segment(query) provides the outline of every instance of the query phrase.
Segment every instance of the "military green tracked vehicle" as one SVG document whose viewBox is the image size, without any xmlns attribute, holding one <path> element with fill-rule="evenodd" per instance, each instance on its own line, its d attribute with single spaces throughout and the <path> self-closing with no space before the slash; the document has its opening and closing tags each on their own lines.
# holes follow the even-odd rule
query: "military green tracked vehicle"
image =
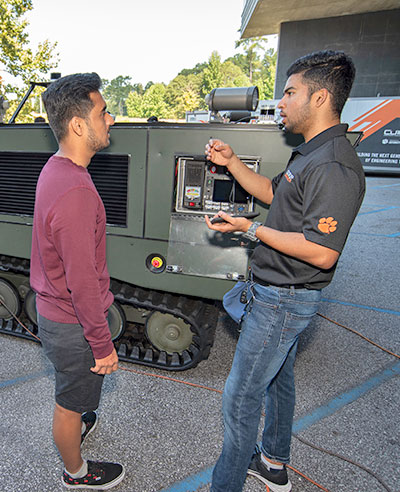
<svg viewBox="0 0 400 492">
<path fill-rule="evenodd" d="M 213 122 L 204 124 L 188 123 L 177 124 L 155 122 L 143 124 L 116 123 L 111 129 L 111 145 L 103 152 L 96 154 L 88 169 L 105 205 L 107 217 L 107 259 L 115 301 L 109 312 L 110 330 L 121 360 L 169 370 L 189 369 L 208 357 L 213 341 L 219 311 L 218 302 L 236 280 L 245 278 L 250 254 L 254 245 L 241 239 L 239 235 L 222 235 L 209 230 L 204 221 L 204 214 L 212 215 L 220 209 L 239 214 L 258 212 L 262 221 L 266 216 L 268 207 L 259 203 L 246 193 L 225 169 L 204 160 L 204 147 L 210 137 L 220 138 L 231 145 L 251 169 L 269 177 L 274 176 L 284 168 L 295 142 L 287 143 L 287 136 L 275 125 L 238 124 Z M 18 315 L 33 333 L 37 333 L 35 295 L 29 284 L 29 264 L 36 181 L 43 166 L 58 146 L 47 123 L 19 124 L 0 124 L 0 301 L 0 332 L 26 338 L 32 338 L 10 314 Z"/>
</svg>

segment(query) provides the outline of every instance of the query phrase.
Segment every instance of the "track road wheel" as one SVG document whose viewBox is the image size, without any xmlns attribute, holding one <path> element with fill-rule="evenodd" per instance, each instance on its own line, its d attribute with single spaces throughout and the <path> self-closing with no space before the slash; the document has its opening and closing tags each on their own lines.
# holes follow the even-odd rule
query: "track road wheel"
<svg viewBox="0 0 400 492">
<path fill-rule="evenodd" d="M 120 338 L 124 332 L 126 324 L 126 320 L 125 315 L 121 307 L 115 301 L 110 307 L 108 313 L 108 317 L 107 319 L 109 324 L 112 340 L 114 341 Z M 35 292 L 30 289 L 25 298 L 24 305 L 24 309 L 25 313 L 30 321 L 37 326 L 36 296 Z"/>
<path fill-rule="evenodd" d="M 24 311 L 30 322 L 37 326 L 37 320 L 36 299 L 36 294 L 31 288 L 26 295 L 25 297 L 24 304 Z"/>
<path fill-rule="evenodd" d="M 126 319 L 124 311 L 118 303 L 114 301 L 114 302 L 110 307 L 108 311 L 108 316 L 107 318 L 111 335 L 112 342 L 118 340 L 123 334 L 125 330 L 126 326 Z"/>
<path fill-rule="evenodd" d="M 182 354 L 182 352 L 190 347 L 193 337 L 193 333 L 190 329 L 190 325 L 181 318 L 176 317 L 170 314 L 155 311 L 147 318 L 146 327 L 146 335 L 149 341 L 160 351 L 164 351 L 171 356 L 174 353 Z"/>
<path fill-rule="evenodd" d="M 21 304 L 18 292 L 12 284 L 4 279 L 0 277 L 0 298 L 2 302 L 0 305 L 0 319 L 7 320 L 11 318 L 13 313 L 16 317 L 20 314 L 21 308 Z"/>
</svg>

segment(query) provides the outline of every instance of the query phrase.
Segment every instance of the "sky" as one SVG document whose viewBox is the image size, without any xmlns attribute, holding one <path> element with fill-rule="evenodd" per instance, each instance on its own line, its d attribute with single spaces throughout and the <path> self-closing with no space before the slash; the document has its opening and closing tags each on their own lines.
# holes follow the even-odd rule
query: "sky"
<svg viewBox="0 0 400 492">
<path fill-rule="evenodd" d="M 217 50 L 223 60 L 242 51 L 235 48 L 235 41 L 240 39 L 241 14 L 245 0 L 38 0 L 33 0 L 33 10 L 26 15 L 29 25 L 27 29 L 33 50 L 38 43 L 46 39 L 58 43 L 56 49 L 59 54 L 59 66 L 54 70 L 66 75 L 71 73 L 96 71 L 102 78 L 110 80 L 120 75 L 132 77 L 132 83 L 162 82 L 169 83 L 183 68 L 192 68 L 198 63 L 208 61 L 213 50 Z M 269 47 L 276 48 L 277 40 L 276 36 L 271 36 Z"/>
</svg>

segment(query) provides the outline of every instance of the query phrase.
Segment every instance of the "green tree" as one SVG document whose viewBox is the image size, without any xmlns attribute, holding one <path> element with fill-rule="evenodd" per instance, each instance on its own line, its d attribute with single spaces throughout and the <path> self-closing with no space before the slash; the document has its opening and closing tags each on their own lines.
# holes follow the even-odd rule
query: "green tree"
<svg viewBox="0 0 400 492">
<path fill-rule="evenodd" d="M 165 101 L 165 97 L 166 89 L 165 85 L 161 83 L 156 83 L 149 87 L 146 91 L 143 97 L 144 109 L 144 117 L 148 118 L 152 116 L 155 116 L 159 118 L 168 118 L 168 107 Z"/>
<path fill-rule="evenodd" d="M 28 23 L 24 16 L 29 11 L 33 9 L 32 0 L 0 0 L 0 70 L 7 73 L 26 84 L 32 80 L 39 81 L 43 81 L 43 76 L 48 73 L 50 69 L 57 66 L 57 55 L 53 54 L 57 43 L 51 44 L 47 39 L 39 44 L 36 51 L 32 51 L 29 47 L 29 37 L 26 31 Z M 17 97 L 15 101 L 10 101 L 10 106 L 7 117 L 13 113 L 18 103 L 28 88 L 21 88 L 16 84 L 5 84 L 1 78 L 0 83 L 0 95 L 4 95 L 9 99 L 9 94 L 13 94 Z M 33 110 L 32 102 L 28 101 L 20 115 L 19 119 L 29 120 L 28 114 Z"/>
<path fill-rule="evenodd" d="M 130 92 L 126 100 L 127 113 L 129 117 L 136 118 L 141 118 L 143 113 L 143 95 L 135 91 L 131 91 L 133 92 Z"/>
<path fill-rule="evenodd" d="M 259 70 L 261 65 L 260 58 L 258 51 L 260 50 L 264 50 L 264 45 L 269 41 L 265 38 L 261 37 L 256 37 L 252 38 L 242 39 L 235 43 L 235 48 L 243 47 L 245 52 L 244 59 L 242 57 L 240 62 L 244 63 L 244 67 L 240 67 L 247 73 L 251 83 L 253 82 L 253 75 L 255 71 Z"/>
<path fill-rule="evenodd" d="M 131 82 L 131 77 L 119 75 L 119 76 L 111 80 L 112 81 L 103 80 L 103 96 L 107 103 L 109 111 L 114 114 L 125 115 L 127 114 L 126 106 L 125 102 L 130 92 L 135 89 Z"/>
<path fill-rule="evenodd" d="M 143 95 L 145 91 L 142 84 L 140 83 L 136 83 L 132 85 L 133 91 L 137 92 L 138 94 Z"/>
<path fill-rule="evenodd" d="M 260 99 L 272 99 L 274 94 L 274 89 L 276 74 L 277 57 L 277 53 L 272 47 L 265 52 L 262 62 L 261 77 L 263 84 L 262 90 L 260 88 Z"/>
<path fill-rule="evenodd" d="M 145 87 L 144 86 L 144 91 L 147 91 L 153 84 L 154 86 L 154 82 L 152 81 L 148 81 Z"/>
<path fill-rule="evenodd" d="M 221 87 L 243 87 L 252 86 L 249 78 L 243 71 L 240 67 L 236 65 L 231 61 L 226 61 L 221 65 L 222 79 Z"/>
<path fill-rule="evenodd" d="M 169 116 L 173 118 L 184 118 L 186 111 L 192 111 L 199 108 L 201 103 L 200 92 L 201 76 L 191 73 L 185 76 L 181 74 L 174 78 L 168 85 L 166 89 L 165 98 L 169 111 Z"/>
<path fill-rule="evenodd" d="M 247 60 L 245 55 L 241 53 L 236 53 L 235 55 L 226 59 L 225 62 L 231 62 L 235 65 L 239 67 L 245 74 L 248 74 L 248 65 Z"/>
<path fill-rule="evenodd" d="M 191 69 L 185 69 L 181 70 L 178 75 L 182 75 L 186 76 L 191 74 L 196 75 L 198 75 L 207 67 L 208 63 L 206 62 L 201 62 L 203 63 L 198 63 Z"/>
<path fill-rule="evenodd" d="M 208 63 L 206 67 L 202 72 L 201 96 L 204 98 L 212 89 L 220 87 L 223 81 L 223 77 L 222 68 L 221 58 L 217 51 L 213 51 L 211 55 Z"/>
<path fill-rule="evenodd" d="M 167 118 L 169 115 L 168 107 L 165 98 L 166 88 L 164 84 L 160 83 L 152 84 L 145 92 L 143 96 L 135 92 L 131 92 L 128 97 L 126 102 L 128 114 L 129 117 L 148 118 L 155 115 L 158 118 Z"/>
</svg>

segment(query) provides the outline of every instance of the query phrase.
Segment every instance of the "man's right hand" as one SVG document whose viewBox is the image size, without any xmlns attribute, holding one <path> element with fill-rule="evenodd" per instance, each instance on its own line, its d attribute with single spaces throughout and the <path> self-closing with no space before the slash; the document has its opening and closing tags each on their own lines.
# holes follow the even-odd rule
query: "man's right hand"
<svg viewBox="0 0 400 492">
<path fill-rule="evenodd" d="M 217 165 L 226 166 L 229 171 L 242 187 L 250 194 L 264 203 L 269 204 L 272 202 L 273 196 L 272 183 L 270 179 L 255 172 L 242 162 L 229 145 L 218 139 L 211 138 L 205 148 L 206 159 Z M 230 232 L 227 230 L 224 232 Z"/>
<path fill-rule="evenodd" d="M 210 139 L 208 143 L 205 148 L 205 152 L 207 160 L 209 160 L 218 165 L 224 166 L 228 166 L 232 158 L 235 154 L 230 146 L 222 141 L 217 139 Z"/>
<path fill-rule="evenodd" d="M 225 233 L 238 232 L 247 232 L 252 223 L 251 221 L 243 217 L 233 217 L 222 211 L 219 211 L 215 217 L 220 217 L 225 220 L 222 222 L 213 224 L 207 215 L 205 215 L 205 220 L 209 229 Z"/>
<path fill-rule="evenodd" d="M 110 355 L 104 358 L 100 359 L 95 359 L 95 366 L 89 369 L 93 372 L 100 375 L 110 374 L 118 369 L 118 357 L 115 348 L 114 348 Z"/>
</svg>

